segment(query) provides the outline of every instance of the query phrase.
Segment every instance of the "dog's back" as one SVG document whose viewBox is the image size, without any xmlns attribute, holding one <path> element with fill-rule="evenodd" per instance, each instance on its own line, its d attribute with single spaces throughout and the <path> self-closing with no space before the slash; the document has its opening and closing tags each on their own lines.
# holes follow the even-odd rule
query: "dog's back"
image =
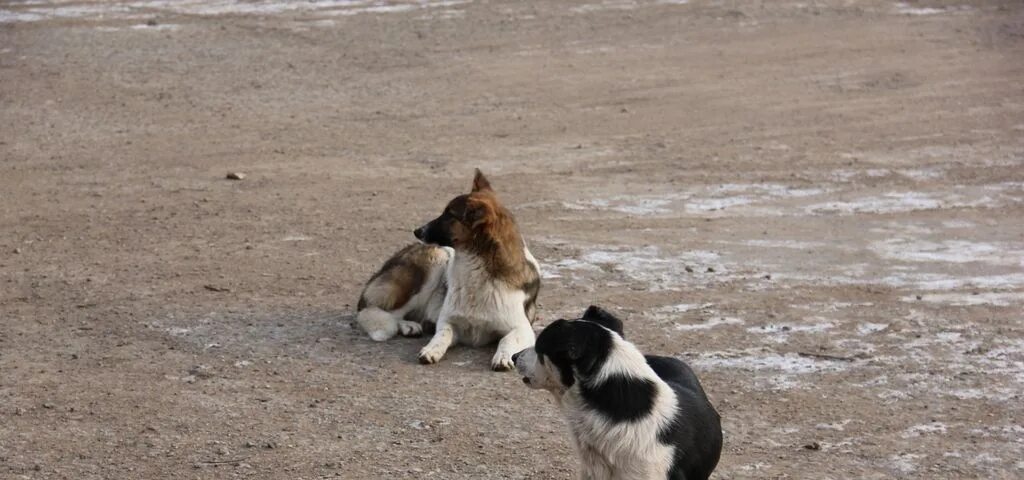
<svg viewBox="0 0 1024 480">
<path fill-rule="evenodd" d="M 675 456 L 668 478 L 672 480 L 707 480 L 719 461 L 722 445 L 720 417 L 709 401 L 697 377 L 687 364 L 675 358 L 659 356 L 645 355 L 647 362 L 657 375 L 675 391 L 678 403 L 676 417 L 670 427 L 659 433 L 659 438 L 662 442 L 675 445 Z"/>
</svg>

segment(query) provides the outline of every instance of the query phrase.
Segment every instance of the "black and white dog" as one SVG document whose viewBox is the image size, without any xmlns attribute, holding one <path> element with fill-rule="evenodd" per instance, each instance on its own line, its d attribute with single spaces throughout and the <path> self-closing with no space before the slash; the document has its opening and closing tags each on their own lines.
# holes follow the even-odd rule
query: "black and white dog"
<svg viewBox="0 0 1024 480">
<path fill-rule="evenodd" d="M 545 328 L 538 337 L 534 346 L 516 354 L 513 361 L 527 386 L 552 392 L 567 418 L 581 462 L 581 479 L 586 480 L 706 480 L 717 465 L 722 445 L 720 417 L 707 398 L 695 374 L 684 362 L 674 358 L 644 355 L 631 343 L 623 339 L 622 321 L 603 309 L 591 305 L 580 320 L 557 320 Z"/>
</svg>

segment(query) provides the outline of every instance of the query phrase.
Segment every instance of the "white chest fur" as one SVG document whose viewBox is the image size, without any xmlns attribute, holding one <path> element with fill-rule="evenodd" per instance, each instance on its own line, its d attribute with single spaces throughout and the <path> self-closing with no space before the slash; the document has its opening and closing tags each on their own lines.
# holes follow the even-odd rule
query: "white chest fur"
<svg viewBox="0 0 1024 480">
<path fill-rule="evenodd" d="M 456 332 L 459 343 L 478 346 L 490 343 L 505 335 L 522 323 L 527 321 L 524 306 L 527 294 L 518 286 L 509 285 L 501 279 L 493 277 L 487 270 L 482 260 L 474 255 L 458 251 L 447 267 L 448 293 L 442 308 L 441 317 L 445 317 Z"/>
</svg>

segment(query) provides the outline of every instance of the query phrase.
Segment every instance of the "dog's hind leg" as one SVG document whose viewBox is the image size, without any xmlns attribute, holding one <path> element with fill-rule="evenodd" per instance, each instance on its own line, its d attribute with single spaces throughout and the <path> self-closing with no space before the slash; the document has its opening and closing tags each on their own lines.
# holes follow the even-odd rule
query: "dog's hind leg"
<svg viewBox="0 0 1024 480">
<path fill-rule="evenodd" d="M 395 336 L 399 331 L 399 320 L 391 313 L 377 307 L 370 306 L 359 311 L 356 317 L 356 321 L 362 328 L 374 341 L 383 342 Z"/>
<path fill-rule="evenodd" d="M 418 359 L 421 364 L 432 364 L 436 363 L 443 357 L 447 350 L 456 340 L 456 333 L 450 324 L 444 319 L 440 319 L 436 327 L 436 331 L 430 342 L 420 351 Z"/>
<path fill-rule="evenodd" d="M 528 322 L 524 319 L 517 327 L 507 334 L 499 341 L 496 353 L 492 359 L 491 364 L 492 369 L 496 371 L 510 370 L 514 368 L 514 363 L 512 360 L 512 355 L 534 345 L 535 339 L 533 330 Z"/>
</svg>

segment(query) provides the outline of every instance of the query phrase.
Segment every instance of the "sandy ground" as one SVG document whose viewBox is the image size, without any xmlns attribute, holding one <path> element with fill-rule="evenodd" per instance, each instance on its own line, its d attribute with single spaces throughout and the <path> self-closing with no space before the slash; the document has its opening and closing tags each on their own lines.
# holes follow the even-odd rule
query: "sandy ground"
<svg viewBox="0 0 1024 480">
<path fill-rule="evenodd" d="M 716 479 L 1007 479 L 1024 477 L 1024 5 L 1019 2 L 737 1 L 431 2 L 51 1 L 0 1 L 0 478 L 438 478 L 569 478 L 577 468 L 564 425 L 549 396 L 523 388 L 515 374 L 488 371 L 491 350 L 455 349 L 438 366 L 422 367 L 414 359 L 425 338 L 375 344 L 349 325 L 361 283 L 451 197 L 468 189 L 473 166 L 482 168 L 516 215 L 543 269 L 541 325 L 599 303 L 627 316 L 627 335 L 646 351 L 683 357 L 695 367 L 724 419 L 727 440 Z M 229 170 L 248 174 L 242 182 L 224 179 Z"/>
</svg>

